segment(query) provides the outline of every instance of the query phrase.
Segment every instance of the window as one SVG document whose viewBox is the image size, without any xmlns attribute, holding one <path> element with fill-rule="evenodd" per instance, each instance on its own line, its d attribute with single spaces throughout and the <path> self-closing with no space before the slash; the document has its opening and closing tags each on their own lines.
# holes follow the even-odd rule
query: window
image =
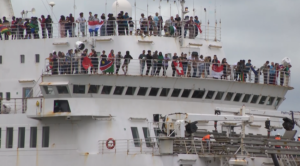
<svg viewBox="0 0 300 166">
<path fill-rule="evenodd" d="M 228 92 L 225 98 L 225 101 L 231 101 L 232 98 L 234 93 L 230 92 Z"/>
<path fill-rule="evenodd" d="M 253 104 L 256 104 L 258 100 L 259 96 L 260 95 L 254 95 L 251 100 L 252 105 Z"/>
<path fill-rule="evenodd" d="M 143 127 L 143 132 L 146 144 L 147 147 L 151 147 L 151 143 L 150 145 L 151 141 L 150 134 L 148 127 Z"/>
<path fill-rule="evenodd" d="M 245 94 L 244 98 L 243 98 L 242 102 L 247 103 L 248 103 L 249 100 L 251 96 L 250 94 Z"/>
<path fill-rule="evenodd" d="M 282 99 L 278 97 L 275 102 L 275 103 L 276 108 L 279 104 L 281 100 Z"/>
<path fill-rule="evenodd" d="M 71 112 L 69 105 L 68 100 L 54 100 L 54 113 L 61 112 Z"/>
<path fill-rule="evenodd" d="M 147 92 L 147 89 L 149 88 L 145 87 L 140 87 L 137 95 L 141 96 L 145 96 Z"/>
<path fill-rule="evenodd" d="M 0 55 L 0 64 L 2 64 L 2 55 Z"/>
<path fill-rule="evenodd" d="M 181 89 L 174 89 L 171 95 L 171 97 L 178 97 L 181 91 Z"/>
<path fill-rule="evenodd" d="M 136 87 L 128 87 L 125 95 L 134 95 L 135 93 Z"/>
<path fill-rule="evenodd" d="M 117 86 L 116 87 L 114 91 L 114 95 L 122 95 L 124 88 L 125 87 Z"/>
<path fill-rule="evenodd" d="M 35 62 L 38 63 L 40 62 L 40 55 L 39 54 L 35 54 Z"/>
<path fill-rule="evenodd" d="M 10 100 L 11 96 L 10 97 L 10 92 L 6 92 L 6 100 Z"/>
<path fill-rule="evenodd" d="M 215 98 L 215 100 L 221 100 L 223 98 L 224 92 L 218 92 Z"/>
<path fill-rule="evenodd" d="M 20 55 L 20 61 L 21 63 L 25 63 L 25 55 Z"/>
<path fill-rule="evenodd" d="M 168 88 L 163 88 L 160 94 L 161 97 L 167 97 L 169 93 L 170 89 Z"/>
<path fill-rule="evenodd" d="M 97 94 L 99 92 L 100 86 L 101 85 L 89 85 L 88 93 L 93 93 Z"/>
<path fill-rule="evenodd" d="M 269 97 L 267 104 L 268 105 L 272 105 L 275 99 L 275 97 Z"/>
<path fill-rule="evenodd" d="M 44 126 L 42 129 L 42 147 L 49 147 L 49 138 L 50 128 L 48 126 Z"/>
<path fill-rule="evenodd" d="M 183 93 L 182 93 L 181 97 L 188 98 L 191 91 L 191 90 L 188 89 L 184 89 Z"/>
<path fill-rule="evenodd" d="M 85 94 L 85 85 L 73 85 L 73 93 L 78 94 Z"/>
<path fill-rule="evenodd" d="M 259 104 L 263 104 L 261 105 L 265 104 L 265 102 L 267 98 L 267 96 L 262 96 L 259 102 Z"/>
<path fill-rule="evenodd" d="M 54 92 L 54 90 L 52 86 L 43 86 L 43 88 L 46 94 L 52 95 L 56 94 Z"/>
<path fill-rule="evenodd" d="M 111 91 L 112 87 L 113 86 L 104 86 L 102 90 L 101 94 L 105 94 L 109 95 Z"/>
<path fill-rule="evenodd" d="M 18 148 L 24 148 L 25 142 L 25 127 L 19 127 L 18 136 Z"/>
<path fill-rule="evenodd" d="M 159 90 L 159 88 L 151 88 L 149 95 L 150 96 L 157 96 L 157 94 Z"/>
<path fill-rule="evenodd" d="M 135 147 L 140 147 L 140 142 L 139 135 L 137 127 L 131 127 L 132 134 L 134 142 Z"/>
<path fill-rule="evenodd" d="M 68 94 L 69 93 L 68 90 L 67 86 L 56 86 L 57 90 L 59 94 Z"/>
<path fill-rule="evenodd" d="M 6 127 L 6 148 L 13 148 L 13 128 L 12 127 L 8 127 L 7 129 Z"/>
<path fill-rule="evenodd" d="M 206 94 L 206 99 L 212 99 L 214 95 L 215 91 L 208 91 L 207 96 Z"/>
<path fill-rule="evenodd" d="M 236 93 L 236 94 L 233 101 L 238 102 L 239 102 L 242 96 L 242 93 Z"/>
<path fill-rule="evenodd" d="M 36 148 L 37 140 L 37 127 L 31 127 L 30 130 L 30 148 Z"/>
<path fill-rule="evenodd" d="M 203 97 L 205 93 L 205 91 L 203 90 L 194 90 L 194 92 L 192 96 L 192 98 L 199 98 L 199 99 L 203 98 Z"/>
</svg>

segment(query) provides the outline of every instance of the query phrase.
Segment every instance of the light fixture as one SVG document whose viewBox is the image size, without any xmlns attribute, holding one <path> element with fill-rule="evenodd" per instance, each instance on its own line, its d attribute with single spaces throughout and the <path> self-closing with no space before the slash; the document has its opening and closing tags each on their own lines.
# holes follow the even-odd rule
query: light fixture
<svg viewBox="0 0 300 166">
<path fill-rule="evenodd" d="M 95 41 L 111 41 L 113 39 L 111 38 L 107 38 L 103 39 L 95 39 Z"/>
<path fill-rule="evenodd" d="M 137 41 L 140 43 L 149 43 L 149 44 L 154 42 L 152 41 L 140 40 Z"/>
<path fill-rule="evenodd" d="M 203 44 L 193 43 L 189 43 L 189 45 L 194 46 L 203 46 Z"/>
<path fill-rule="evenodd" d="M 211 45 L 210 43 L 209 48 L 222 48 L 222 46 L 216 45 Z"/>
<path fill-rule="evenodd" d="M 53 43 L 53 45 L 68 45 L 68 42 L 55 42 L 57 43 Z"/>
<path fill-rule="evenodd" d="M 134 117 L 130 117 L 129 120 L 143 121 L 148 121 L 148 119 L 146 118 L 142 118 Z"/>
</svg>

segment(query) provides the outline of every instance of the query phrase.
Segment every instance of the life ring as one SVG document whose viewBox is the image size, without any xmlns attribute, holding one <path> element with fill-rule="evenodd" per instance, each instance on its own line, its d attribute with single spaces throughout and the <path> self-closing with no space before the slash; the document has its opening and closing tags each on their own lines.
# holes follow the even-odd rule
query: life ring
<svg viewBox="0 0 300 166">
<path fill-rule="evenodd" d="M 115 140 L 113 138 L 109 138 L 106 142 L 106 145 L 107 149 L 113 149 L 115 146 Z"/>
</svg>

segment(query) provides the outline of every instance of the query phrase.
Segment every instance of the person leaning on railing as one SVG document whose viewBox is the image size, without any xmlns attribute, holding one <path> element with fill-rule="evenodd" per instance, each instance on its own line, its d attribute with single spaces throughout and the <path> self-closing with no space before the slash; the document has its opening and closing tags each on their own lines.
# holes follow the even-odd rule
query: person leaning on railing
<svg viewBox="0 0 300 166">
<path fill-rule="evenodd" d="M 11 32 L 12 40 L 16 39 L 17 28 L 16 24 L 17 22 L 15 16 L 13 16 L 12 19 L 10 28 Z"/>
<path fill-rule="evenodd" d="M 269 61 L 265 61 L 267 62 L 260 68 L 260 71 L 262 71 L 264 76 L 264 84 L 267 84 L 268 82 L 268 72 L 269 68 L 268 70 Z"/>
<path fill-rule="evenodd" d="M 115 60 L 116 68 L 116 74 L 118 75 L 119 70 L 121 65 L 121 59 L 125 58 L 122 56 L 120 50 L 116 56 L 116 62 Z"/>
<path fill-rule="evenodd" d="M 166 76 L 166 72 L 168 68 L 168 61 L 170 61 L 170 59 L 168 55 L 169 54 L 165 54 L 165 56 L 163 62 L 163 76 Z"/>
<path fill-rule="evenodd" d="M 177 53 L 174 53 L 174 56 L 172 57 L 172 61 L 171 65 L 172 69 L 172 77 L 175 77 L 176 69 L 175 64 L 174 66 L 174 62 L 177 62 L 179 57 L 178 58 Z"/>
<path fill-rule="evenodd" d="M 51 38 L 52 38 L 52 23 L 53 23 L 52 19 L 50 15 L 48 15 L 45 22 L 46 22 L 46 28 L 48 33 L 48 37 Z M 27 32 L 27 29 L 26 30 Z"/>
<path fill-rule="evenodd" d="M 164 59 L 164 57 L 162 53 L 163 52 L 159 52 L 157 65 L 157 69 L 155 75 L 159 76 L 161 69 L 163 64 L 162 63 Z"/>
<path fill-rule="evenodd" d="M 124 57 L 124 62 L 122 66 L 122 69 L 124 73 L 124 75 L 126 75 L 128 71 L 128 66 L 130 62 L 131 59 L 133 59 L 132 56 L 131 56 L 129 51 L 126 51 L 126 55 Z M 125 67 L 125 71 L 124 69 Z"/>
<path fill-rule="evenodd" d="M 85 35 L 85 27 L 86 19 L 84 17 L 82 11 L 79 15 L 81 16 L 78 18 L 77 17 L 76 23 L 80 24 L 79 25 L 80 31 L 84 37 Z"/>
<path fill-rule="evenodd" d="M 156 50 L 153 55 L 152 58 L 153 59 L 152 62 L 153 62 L 152 65 L 153 67 L 152 68 L 151 75 L 155 75 L 157 69 L 158 55 L 158 51 Z"/>
<path fill-rule="evenodd" d="M 199 78 L 203 77 L 204 79 L 205 73 L 205 62 L 203 58 L 203 55 L 200 55 L 198 67 L 199 73 Z"/>
<path fill-rule="evenodd" d="M 2 25 L 5 27 L 9 28 L 10 24 L 9 26 L 9 21 L 5 18 L 7 17 L 3 17 L 3 20 Z M 5 40 L 9 40 L 9 36 L 8 33 L 4 33 L 4 38 Z"/>
<path fill-rule="evenodd" d="M 143 50 L 142 54 L 139 55 L 140 67 L 140 74 L 142 77 L 143 73 L 145 66 L 145 58 L 146 60 L 145 50 Z"/>
<path fill-rule="evenodd" d="M 152 66 L 152 59 L 153 59 L 151 54 L 151 50 L 148 50 L 148 54 L 146 56 L 146 62 L 147 66 L 146 75 L 148 75 L 150 70 Z"/>
</svg>

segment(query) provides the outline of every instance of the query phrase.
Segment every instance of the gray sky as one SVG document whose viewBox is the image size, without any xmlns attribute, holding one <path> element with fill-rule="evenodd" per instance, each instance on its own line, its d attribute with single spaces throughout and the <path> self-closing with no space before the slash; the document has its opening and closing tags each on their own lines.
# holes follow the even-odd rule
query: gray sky
<svg viewBox="0 0 300 166">
<path fill-rule="evenodd" d="M 228 62 L 232 64 L 241 59 L 251 59 L 255 66 L 260 67 L 267 60 L 280 63 L 282 58 L 288 57 L 292 59 L 292 85 L 295 89 L 287 93 L 286 100 L 278 110 L 287 111 L 291 110 L 300 111 L 298 106 L 300 90 L 300 80 L 298 72 L 300 68 L 295 62 L 299 62 L 300 44 L 300 21 L 299 23 L 300 10 L 298 9 L 300 5 L 300 1 L 292 0 L 283 1 L 281 0 L 228 0 L 194 0 L 195 14 L 199 16 L 200 20 L 204 23 L 204 16 L 203 7 L 207 9 L 208 16 L 207 17 L 211 24 L 214 22 L 214 9 L 216 4 L 218 22 L 222 19 L 222 40 L 223 46 Z M 46 15 L 50 14 L 51 10 L 48 4 L 51 1 L 55 1 L 54 13 L 57 19 L 62 15 L 67 15 L 74 12 L 73 6 L 74 0 L 16 0 L 12 0 L 15 15 L 20 17 L 20 13 L 23 9 L 28 10 L 34 7 L 36 10 L 35 16 Z M 76 0 L 76 16 L 83 11 L 86 17 L 89 11 L 100 14 L 105 13 L 105 0 Z M 170 3 L 172 15 L 177 14 L 181 6 L 174 4 L 174 1 L 170 0 L 169 4 L 165 1 L 161 3 L 162 15 L 165 19 L 170 16 Z M 142 13 L 147 13 L 147 0 L 137 0 L 137 17 Z M 153 16 L 155 12 L 158 12 L 159 0 L 148 0 L 149 8 L 148 14 Z M 107 0 L 107 12 L 112 12 L 111 6 L 114 0 Z M 190 11 L 193 9 L 193 0 L 186 0 Z M 134 8 L 134 0 L 128 0 L 132 5 Z M 133 20 L 135 14 L 133 9 Z M 193 13 L 188 14 L 193 16 Z M 30 13 L 28 16 L 32 16 Z"/>
</svg>

